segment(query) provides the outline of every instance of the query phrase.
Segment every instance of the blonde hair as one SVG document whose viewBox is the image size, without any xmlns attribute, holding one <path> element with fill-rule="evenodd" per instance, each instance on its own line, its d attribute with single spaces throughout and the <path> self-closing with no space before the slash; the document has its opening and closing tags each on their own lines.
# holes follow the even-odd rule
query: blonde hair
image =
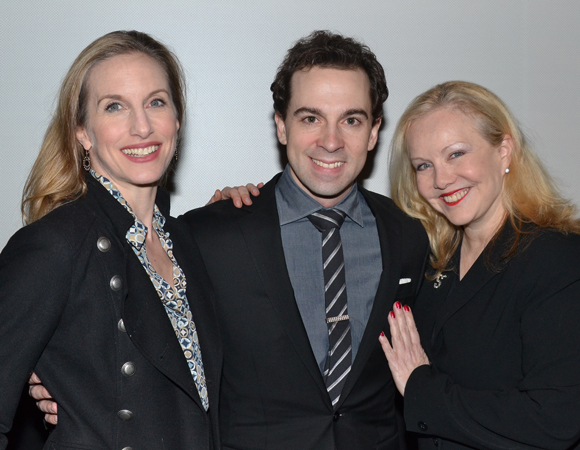
<svg viewBox="0 0 580 450">
<path fill-rule="evenodd" d="M 77 127 L 86 125 L 86 106 L 88 94 L 87 78 L 92 68 L 100 62 L 121 54 L 142 53 L 154 59 L 163 69 L 167 77 L 170 93 L 180 126 L 178 141 L 184 123 L 185 109 L 185 80 L 182 68 L 176 56 L 165 46 L 147 34 L 136 31 L 115 31 L 98 38 L 83 50 L 75 60 L 62 82 L 59 92 L 57 106 L 44 138 L 40 151 L 25 184 L 21 209 L 24 221 L 26 225 L 39 219 L 57 207 L 80 197 L 86 193 L 85 172 L 82 167 L 84 150 L 76 138 Z"/>
<path fill-rule="evenodd" d="M 450 223 L 445 216 L 437 212 L 418 192 L 415 169 L 410 161 L 407 145 L 407 135 L 412 122 L 440 108 L 454 108 L 472 117 L 481 136 L 493 146 L 499 146 L 506 135 L 512 136 L 513 144 L 509 174 L 504 179 L 503 200 L 507 215 L 507 219 L 517 234 L 505 258 L 512 258 L 518 249 L 518 244 L 525 233 L 522 227 L 524 223 L 532 223 L 544 228 L 553 228 L 562 232 L 580 233 L 580 223 L 575 206 L 561 196 L 553 180 L 535 153 L 531 150 L 515 118 L 503 102 L 493 93 L 478 84 L 461 81 L 451 81 L 436 86 L 415 98 L 407 108 L 398 122 L 391 145 L 389 170 L 392 198 L 403 211 L 422 222 L 428 234 L 432 252 L 431 263 L 436 276 L 447 269 L 451 258 L 457 249 L 463 237 L 463 229 Z"/>
</svg>

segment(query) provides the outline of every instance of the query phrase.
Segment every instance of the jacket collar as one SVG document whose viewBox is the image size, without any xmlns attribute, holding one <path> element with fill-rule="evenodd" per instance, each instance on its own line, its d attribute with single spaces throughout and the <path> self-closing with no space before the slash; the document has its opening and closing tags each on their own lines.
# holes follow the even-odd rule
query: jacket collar
<svg viewBox="0 0 580 450">
<path fill-rule="evenodd" d="M 103 185 L 89 174 L 85 177 L 88 190 L 87 194 L 87 198 L 94 202 L 96 202 L 110 220 L 114 228 L 116 233 L 119 237 L 124 239 L 128 229 L 134 224 L 134 219 L 130 213 L 111 195 Z M 169 193 L 162 188 L 158 188 L 155 203 L 163 216 L 168 217 L 170 208 L 170 200 Z"/>
</svg>

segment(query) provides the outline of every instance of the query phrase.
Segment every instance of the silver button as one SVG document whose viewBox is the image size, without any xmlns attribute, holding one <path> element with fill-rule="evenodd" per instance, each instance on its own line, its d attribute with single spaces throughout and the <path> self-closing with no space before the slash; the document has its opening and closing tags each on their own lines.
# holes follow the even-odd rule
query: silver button
<svg viewBox="0 0 580 450">
<path fill-rule="evenodd" d="M 126 330 L 123 319 L 120 319 L 118 323 L 118 329 L 122 332 L 126 332 Z"/>
<path fill-rule="evenodd" d="M 119 410 L 117 414 L 118 418 L 124 421 L 128 421 L 132 419 L 133 418 L 133 414 L 131 411 L 127 410 Z"/>
<path fill-rule="evenodd" d="M 130 377 L 134 375 L 136 371 L 136 367 L 134 363 L 132 362 L 127 362 L 122 366 L 121 370 L 122 374 L 126 377 Z"/>
<path fill-rule="evenodd" d="M 131 447 L 125 447 L 121 450 L 133 450 L 133 448 Z"/>
<path fill-rule="evenodd" d="M 97 246 L 100 251 L 104 253 L 104 252 L 108 252 L 110 250 L 111 246 L 110 240 L 105 237 L 99 237 L 97 241 Z"/>
<path fill-rule="evenodd" d="M 120 276 L 116 275 L 112 277 L 110 281 L 110 287 L 113 291 L 117 291 L 121 289 L 122 287 L 122 280 Z"/>
</svg>

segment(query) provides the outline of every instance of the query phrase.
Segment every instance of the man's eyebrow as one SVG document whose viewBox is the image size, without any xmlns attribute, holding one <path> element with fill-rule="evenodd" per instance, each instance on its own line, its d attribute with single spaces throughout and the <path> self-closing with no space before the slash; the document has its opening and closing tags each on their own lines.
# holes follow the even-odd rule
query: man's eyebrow
<svg viewBox="0 0 580 450">
<path fill-rule="evenodd" d="M 342 115 L 343 117 L 355 115 L 360 115 L 367 119 L 368 119 L 368 114 L 365 110 L 361 109 L 351 109 L 349 110 L 348 110 Z"/>
<path fill-rule="evenodd" d="M 302 107 L 293 112 L 293 116 L 296 116 L 304 114 L 321 115 L 322 115 L 321 109 L 305 107 Z"/>
<path fill-rule="evenodd" d="M 320 115 L 321 116 L 323 115 L 321 109 L 306 107 L 302 107 L 293 112 L 293 116 L 298 116 L 304 114 Z M 341 117 L 345 117 L 349 116 L 358 115 L 362 116 L 368 120 L 368 113 L 363 109 L 349 109 L 342 114 Z"/>
</svg>

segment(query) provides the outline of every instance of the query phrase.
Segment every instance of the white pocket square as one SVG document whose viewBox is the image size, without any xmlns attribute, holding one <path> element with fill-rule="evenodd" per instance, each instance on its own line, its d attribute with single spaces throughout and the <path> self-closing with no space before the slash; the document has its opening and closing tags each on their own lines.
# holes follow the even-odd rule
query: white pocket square
<svg viewBox="0 0 580 450">
<path fill-rule="evenodd" d="M 406 284 L 410 283 L 411 282 L 411 278 L 401 278 L 399 281 L 399 285 Z"/>
</svg>

